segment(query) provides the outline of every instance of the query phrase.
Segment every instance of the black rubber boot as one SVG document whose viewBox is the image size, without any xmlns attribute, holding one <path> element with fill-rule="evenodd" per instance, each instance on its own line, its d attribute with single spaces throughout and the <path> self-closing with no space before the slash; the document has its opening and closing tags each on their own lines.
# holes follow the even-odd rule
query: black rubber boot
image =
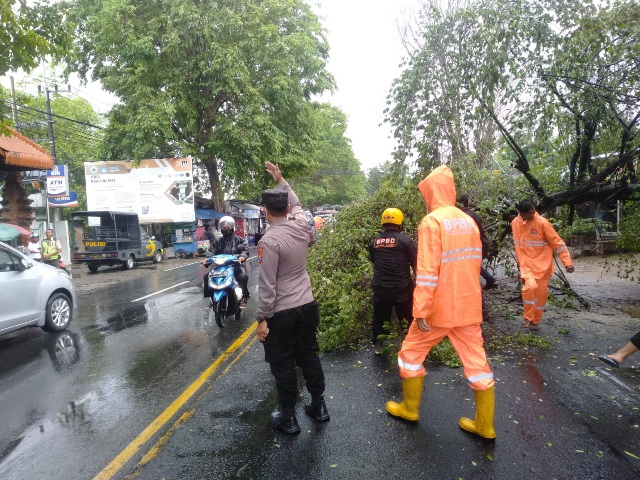
<svg viewBox="0 0 640 480">
<path fill-rule="evenodd" d="M 315 421 L 320 422 L 326 422 L 330 420 L 330 416 L 328 413 L 324 399 L 324 395 L 313 395 L 311 403 L 305 405 L 304 409 L 306 414 L 312 417 Z"/>
<path fill-rule="evenodd" d="M 300 432 L 300 428 L 298 424 L 293 406 L 289 407 L 282 406 L 282 411 L 276 410 L 271 414 L 270 423 L 273 428 L 288 434 L 297 434 Z"/>
</svg>

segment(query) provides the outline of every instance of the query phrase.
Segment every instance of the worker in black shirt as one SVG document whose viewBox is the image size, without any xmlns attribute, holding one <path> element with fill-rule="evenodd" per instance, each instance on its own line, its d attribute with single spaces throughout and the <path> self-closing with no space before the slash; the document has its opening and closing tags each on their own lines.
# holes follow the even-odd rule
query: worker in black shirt
<svg viewBox="0 0 640 480">
<path fill-rule="evenodd" d="M 459 194 L 456 201 L 462 211 L 471 217 L 477 225 L 479 230 L 482 247 L 482 259 L 487 259 L 489 247 L 489 242 L 483 229 L 483 222 L 480 216 L 469 207 L 469 196 L 466 194 Z M 484 266 L 481 266 L 480 274 L 485 281 L 484 290 L 490 290 L 498 286 L 495 279 Z"/>
<path fill-rule="evenodd" d="M 381 346 L 380 335 L 385 334 L 384 323 L 390 321 L 394 307 L 398 320 L 405 320 L 410 324 L 412 320 L 412 307 L 413 285 L 410 269 L 415 273 L 417 265 L 417 248 L 412 239 L 401 233 L 404 216 L 398 208 L 388 208 L 382 214 L 381 223 L 384 230 L 369 244 L 369 258 L 373 262 L 374 272 L 372 283 L 374 316 L 372 326 L 372 336 L 375 354 L 381 354 Z"/>
</svg>

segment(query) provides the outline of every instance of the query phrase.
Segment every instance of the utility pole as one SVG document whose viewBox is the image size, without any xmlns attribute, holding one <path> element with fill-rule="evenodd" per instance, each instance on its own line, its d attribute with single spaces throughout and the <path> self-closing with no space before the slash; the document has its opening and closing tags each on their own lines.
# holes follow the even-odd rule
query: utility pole
<svg viewBox="0 0 640 480">
<path fill-rule="evenodd" d="M 45 88 L 46 108 L 47 119 L 46 121 L 48 125 L 48 136 L 50 147 L 50 153 L 54 160 L 54 164 L 58 163 L 57 162 L 56 151 L 54 131 L 53 126 L 53 119 L 51 110 L 50 99 L 50 91 L 47 85 L 45 85 L 44 90 Z M 41 86 L 38 86 L 38 92 L 41 93 Z"/>
<path fill-rule="evenodd" d="M 50 90 L 46 83 L 46 75 L 45 78 L 45 88 L 46 108 L 48 128 L 48 134 L 50 146 L 50 152 L 54 161 L 54 165 L 57 165 L 57 159 L 53 123 L 53 119 L 50 102 Z M 47 227 L 51 229 L 50 212 L 48 197 L 47 183 L 45 178 L 45 189 L 47 221 Z M 58 87 L 56 83 L 54 86 L 56 94 L 58 91 Z M 41 86 L 38 87 L 39 94 L 41 91 Z M 71 91 L 69 86 L 68 91 Z M 54 211 L 54 218 L 56 215 Z"/>
<path fill-rule="evenodd" d="M 53 127 L 53 120 L 51 112 L 50 100 L 49 89 L 45 86 L 46 98 L 46 108 L 48 125 L 50 148 L 51 155 L 54 160 L 54 165 L 57 164 L 56 152 L 54 132 Z"/>
<path fill-rule="evenodd" d="M 18 131 L 18 121 L 17 106 L 15 90 L 14 80 L 13 76 L 10 76 L 10 84 L 12 100 L 12 112 L 14 124 L 14 128 Z"/>
</svg>

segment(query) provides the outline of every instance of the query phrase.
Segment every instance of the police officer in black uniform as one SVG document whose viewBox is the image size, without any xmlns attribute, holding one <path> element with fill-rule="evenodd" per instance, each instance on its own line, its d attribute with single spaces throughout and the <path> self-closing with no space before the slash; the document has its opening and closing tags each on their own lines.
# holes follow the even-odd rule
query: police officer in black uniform
<svg viewBox="0 0 640 480">
<path fill-rule="evenodd" d="M 232 255 L 236 255 L 241 263 L 245 262 L 249 255 L 248 246 L 243 238 L 234 234 L 235 230 L 235 222 L 233 218 L 229 216 L 223 216 L 219 222 L 219 227 L 222 234 L 222 237 L 213 241 L 210 248 L 213 252 L 213 255 L 227 254 Z M 248 288 L 248 276 L 243 265 L 234 265 L 234 276 L 243 292 L 243 299 L 241 299 L 241 305 L 243 308 L 250 295 Z M 211 295 L 208 283 L 208 273 L 203 276 L 204 284 L 204 297 L 208 299 Z M 210 258 L 201 263 L 207 266 L 211 264 Z"/>
<path fill-rule="evenodd" d="M 298 394 L 296 365 L 302 369 L 307 389 L 311 395 L 311 402 L 304 406 L 305 413 L 318 422 L 325 422 L 330 419 L 324 400 L 325 381 L 322 366 L 317 354 L 318 348 L 316 334 L 319 323 L 318 305 L 314 300 L 306 267 L 307 252 L 310 228 L 297 196 L 283 178 L 278 166 L 267 161 L 264 165 L 277 183 L 276 189 L 262 191 L 262 201 L 270 225 L 258 245 L 258 264 L 260 264 L 257 337 L 264 344 L 265 359 L 270 365 L 275 380 L 281 409 L 272 413 L 270 423 L 273 428 L 289 434 L 296 434 L 301 431 L 294 412 Z"/>
<path fill-rule="evenodd" d="M 379 336 L 385 333 L 384 323 L 390 321 L 393 307 L 399 320 L 405 320 L 410 324 L 413 318 L 412 309 L 413 284 L 409 267 L 413 269 L 415 275 L 417 264 L 417 247 L 411 238 L 401 233 L 404 216 L 398 208 L 387 208 L 382 214 L 381 223 L 384 230 L 369 244 L 369 258 L 373 262 L 374 274 L 372 282 L 374 318 L 372 324 L 373 348 L 376 355 L 381 354 L 381 342 Z"/>
</svg>

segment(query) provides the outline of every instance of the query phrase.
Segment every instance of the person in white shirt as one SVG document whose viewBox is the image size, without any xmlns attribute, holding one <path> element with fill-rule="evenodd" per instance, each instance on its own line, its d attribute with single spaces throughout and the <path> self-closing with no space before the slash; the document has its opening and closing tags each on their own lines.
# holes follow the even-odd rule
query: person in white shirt
<svg viewBox="0 0 640 480">
<path fill-rule="evenodd" d="M 42 248 L 39 239 L 39 235 L 32 235 L 29 242 L 27 247 L 29 253 L 29 257 L 37 261 L 41 261 L 41 252 Z"/>
</svg>

